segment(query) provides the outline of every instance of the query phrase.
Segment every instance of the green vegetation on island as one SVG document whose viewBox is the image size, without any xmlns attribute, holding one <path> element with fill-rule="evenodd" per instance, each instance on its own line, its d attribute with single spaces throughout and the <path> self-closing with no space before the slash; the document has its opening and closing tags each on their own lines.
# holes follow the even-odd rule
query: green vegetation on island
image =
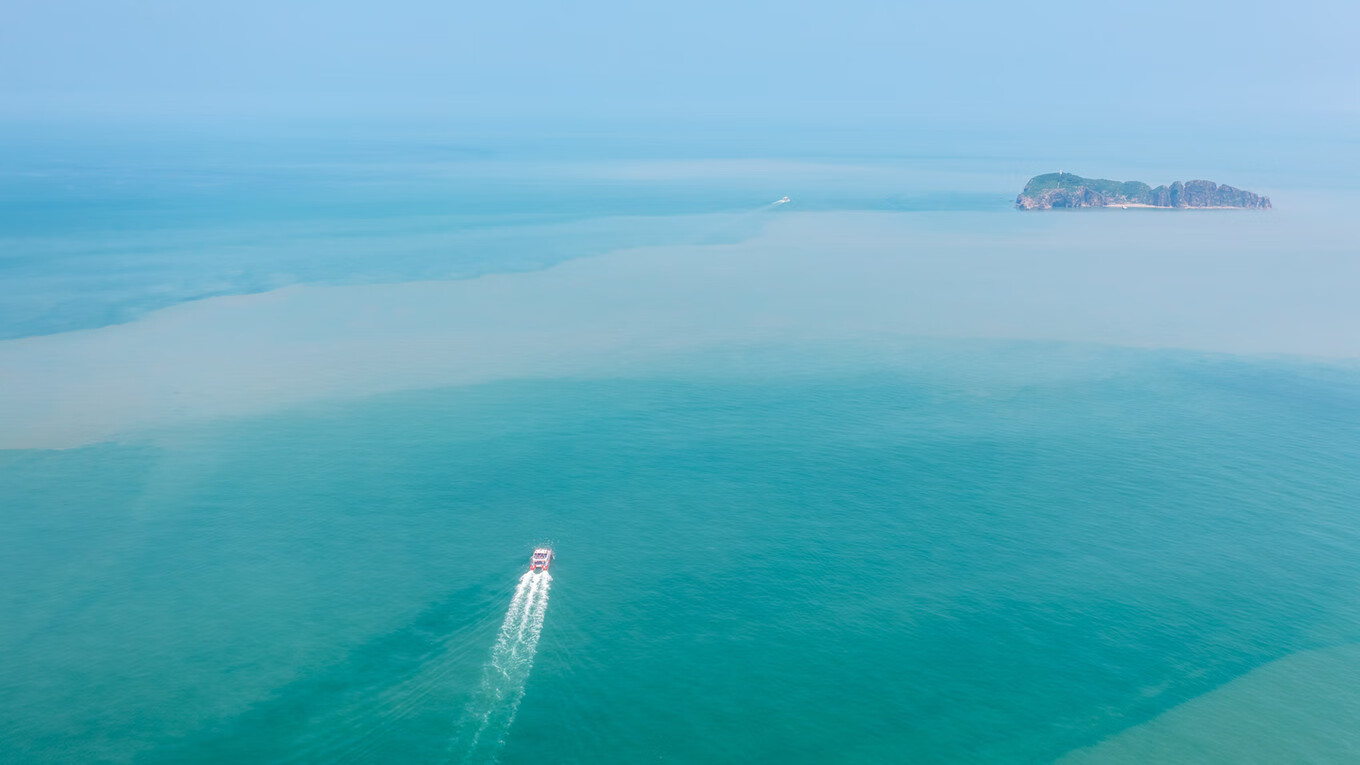
<svg viewBox="0 0 1360 765">
<path fill-rule="evenodd" d="M 1090 179 L 1064 172 L 1037 175 L 1028 182 L 1016 201 L 1016 208 L 1025 210 L 1079 207 L 1123 207 L 1134 206 L 1172 208 L 1234 208 L 1269 209 L 1271 205 L 1269 198 L 1233 187 L 1204 180 L 1179 181 L 1154 188 L 1140 181 L 1117 181 L 1105 179 Z"/>
</svg>

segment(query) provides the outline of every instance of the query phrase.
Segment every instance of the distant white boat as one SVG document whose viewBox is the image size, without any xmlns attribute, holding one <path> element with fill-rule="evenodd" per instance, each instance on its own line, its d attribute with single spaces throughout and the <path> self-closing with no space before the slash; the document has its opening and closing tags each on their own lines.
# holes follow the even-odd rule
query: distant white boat
<svg viewBox="0 0 1360 765">
<path fill-rule="evenodd" d="M 772 204 L 777 205 L 784 204 L 790 202 L 790 198 L 787 196 L 786 195 Z"/>
</svg>

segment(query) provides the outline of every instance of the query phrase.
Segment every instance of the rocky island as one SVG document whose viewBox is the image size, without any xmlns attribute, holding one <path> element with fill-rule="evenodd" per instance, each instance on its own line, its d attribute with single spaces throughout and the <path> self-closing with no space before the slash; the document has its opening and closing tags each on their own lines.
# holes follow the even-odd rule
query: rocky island
<svg viewBox="0 0 1360 765">
<path fill-rule="evenodd" d="M 1126 207 L 1218 209 L 1225 208 L 1268 209 L 1272 206 L 1269 198 L 1247 191 L 1205 180 L 1180 181 L 1154 188 L 1139 181 L 1122 182 L 1104 179 L 1089 179 L 1065 172 L 1037 175 L 1028 182 L 1016 201 L 1016 207 L 1023 210 L 1085 207 Z"/>
</svg>

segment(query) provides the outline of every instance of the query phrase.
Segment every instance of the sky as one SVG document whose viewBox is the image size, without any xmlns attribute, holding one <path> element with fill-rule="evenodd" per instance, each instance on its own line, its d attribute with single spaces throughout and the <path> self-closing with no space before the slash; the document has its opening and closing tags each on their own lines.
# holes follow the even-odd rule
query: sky
<svg viewBox="0 0 1360 765">
<path fill-rule="evenodd" d="M 445 0 L 192 2 L 151 0 L 11 0 L 0 13 L 0 120 L 193 117 L 219 118 L 433 118 L 493 122 L 634 120 L 654 122 L 837 125 L 1044 124 L 1056 120 L 1111 124 L 1225 126 L 1232 121 L 1355 120 L 1360 113 L 1360 47 L 1347 37 L 1360 26 L 1360 4 L 1331 0 L 1289 4 L 1256 0 L 1099 3 L 947 2 L 623 2 L 449 2 Z"/>
</svg>

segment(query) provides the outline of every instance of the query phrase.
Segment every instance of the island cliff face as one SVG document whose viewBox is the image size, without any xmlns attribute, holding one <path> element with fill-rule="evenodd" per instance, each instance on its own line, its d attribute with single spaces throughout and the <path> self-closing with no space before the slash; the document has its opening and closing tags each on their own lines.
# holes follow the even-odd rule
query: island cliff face
<svg viewBox="0 0 1360 765">
<path fill-rule="evenodd" d="M 1124 206 L 1171 208 L 1229 208 L 1270 209 L 1270 198 L 1225 185 L 1219 185 L 1206 180 L 1179 181 L 1154 188 L 1137 181 L 1121 182 L 1103 179 L 1088 179 L 1068 173 L 1050 173 L 1032 178 L 1016 200 L 1017 209 L 1035 209 Z"/>
</svg>

